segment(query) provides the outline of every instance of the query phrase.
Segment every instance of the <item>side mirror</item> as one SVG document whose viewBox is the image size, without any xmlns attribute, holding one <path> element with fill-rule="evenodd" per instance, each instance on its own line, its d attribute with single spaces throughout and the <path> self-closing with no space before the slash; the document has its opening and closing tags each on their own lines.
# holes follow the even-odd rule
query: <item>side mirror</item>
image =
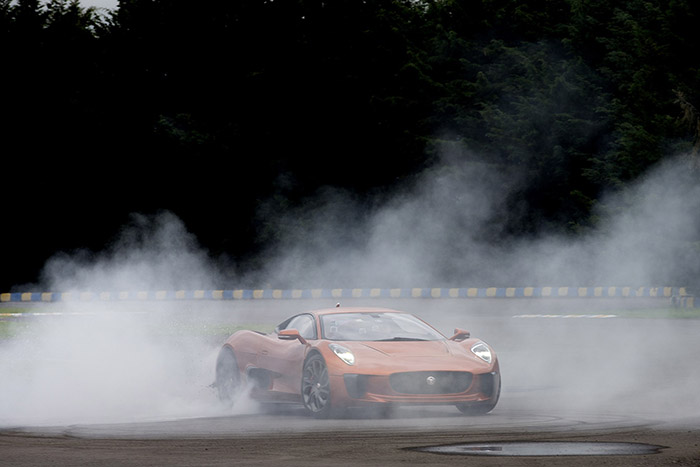
<svg viewBox="0 0 700 467">
<path fill-rule="evenodd" d="M 448 340 L 451 340 L 459 342 L 469 338 L 470 336 L 470 332 L 462 329 L 456 328 L 454 331 L 454 335 Z"/>
<path fill-rule="evenodd" d="M 285 329 L 278 332 L 278 338 L 282 340 L 293 340 L 298 339 L 302 344 L 306 344 L 307 342 L 300 334 L 298 330 L 294 329 Z"/>
</svg>

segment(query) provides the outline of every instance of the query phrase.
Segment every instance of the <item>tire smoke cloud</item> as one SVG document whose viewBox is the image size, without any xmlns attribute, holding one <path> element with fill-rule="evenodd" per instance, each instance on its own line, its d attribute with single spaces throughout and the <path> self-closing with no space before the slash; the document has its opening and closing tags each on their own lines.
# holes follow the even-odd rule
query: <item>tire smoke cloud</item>
<svg viewBox="0 0 700 467">
<path fill-rule="evenodd" d="M 259 215 L 275 233 L 275 241 L 263 256 L 264 268 L 248 276 L 233 279 L 201 246 L 179 218 L 167 212 L 154 216 L 137 215 L 102 252 L 61 253 L 48 260 L 41 278 L 46 291 L 91 291 L 212 289 L 214 284 L 256 283 L 261 287 L 286 288 L 324 287 L 581 286 L 689 286 L 700 277 L 700 184 L 681 159 L 661 165 L 624 191 L 606 197 L 600 204 L 600 223 L 591 233 L 578 237 L 555 235 L 514 240 L 502 235 L 508 212 L 505 204 L 519 184 L 518 176 L 499 172 L 483 162 L 462 162 L 448 157 L 424 173 L 414 185 L 370 207 L 341 191 L 326 189 L 309 205 L 283 212 L 264 204 Z M 0 426 L 124 422 L 221 415 L 221 407 L 210 387 L 219 340 L 192 331 L 192 323 L 215 326 L 221 322 L 245 322 L 234 310 L 206 312 L 204 303 L 164 304 L 80 303 L 51 304 L 51 310 L 63 315 L 34 321 L 23 333 L 0 344 L 4 357 L 0 362 L 4 395 L 0 402 Z M 647 329 L 640 335 L 630 329 L 624 337 L 624 351 L 609 353 L 612 337 L 602 347 L 585 340 L 577 327 L 570 336 L 543 335 L 542 340 L 572 338 L 586 347 L 575 371 L 551 376 L 552 358 L 534 344 L 526 349 L 507 349 L 502 362 L 506 383 L 509 369 L 526 368 L 528 354 L 540 357 L 527 375 L 512 371 L 511 383 L 526 383 L 532 376 L 584 392 L 580 405 L 594 404 L 601 390 L 590 389 L 591 375 L 607 380 L 609 394 L 629 393 L 640 380 L 650 385 L 645 367 Z M 513 342 L 523 342 L 516 324 L 510 324 L 498 334 L 513 336 Z M 693 372 L 679 387 L 687 394 L 700 377 Z M 234 407 L 237 414 L 256 410 L 255 405 L 246 400 Z M 663 333 L 654 337 L 660 346 L 674 337 Z M 600 366 L 599 355 L 616 357 Z M 488 341 L 488 330 L 479 333 Z"/>
<path fill-rule="evenodd" d="M 683 286 L 700 285 L 700 218 L 697 214 L 700 203 L 699 174 L 690 170 L 684 158 L 662 164 L 623 191 L 603 197 L 597 208 L 597 225 L 586 234 L 578 236 L 555 234 L 517 239 L 503 233 L 509 214 L 507 203 L 520 184 L 519 175 L 500 172 L 488 164 L 445 158 L 441 164 L 426 171 L 416 185 L 380 205 L 368 208 L 343 192 L 328 190 L 311 204 L 286 212 L 264 211 L 267 220 L 278 233 L 274 247 L 266 256 L 266 268 L 256 280 L 276 288 L 307 287 L 358 287 L 623 286 Z"/>
<path fill-rule="evenodd" d="M 192 319 L 199 310 L 207 317 L 206 311 L 184 304 L 93 301 L 89 302 L 62 302 L 49 305 L 48 316 L 24 317 L 13 323 L 16 336 L 0 343 L 3 357 L 0 361 L 4 396 L 0 401 L 0 426 L 135 422 L 222 414 L 222 409 L 209 385 L 213 382 L 213 368 L 218 349 L 209 340 L 207 326 L 215 328 L 218 323 Z M 152 217 L 134 215 L 131 223 L 123 228 L 112 245 L 97 253 L 84 251 L 57 255 L 48 261 L 42 275 L 45 289 L 72 292 L 93 291 L 152 290 L 207 287 L 216 281 L 216 271 L 207 255 L 181 221 L 169 212 Z M 248 410 L 254 405 L 239 404 L 237 412 Z"/>
</svg>

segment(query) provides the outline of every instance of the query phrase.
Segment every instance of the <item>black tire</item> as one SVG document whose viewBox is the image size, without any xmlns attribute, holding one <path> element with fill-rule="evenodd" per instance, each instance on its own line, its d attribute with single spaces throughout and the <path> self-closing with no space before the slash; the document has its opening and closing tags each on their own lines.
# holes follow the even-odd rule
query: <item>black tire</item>
<svg viewBox="0 0 700 467">
<path fill-rule="evenodd" d="M 228 405 L 232 406 L 236 397 L 239 393 L 241 388 L 241 378 L 234 352 L 229 348 L 225 348 L 220 351 L 216 365 L 216 375 L 215 386 L 217 390 L 219 400 Z"/>
<path fill-rule="evenodd" d="M 459 410 L 465 415 L 476 416 L 480 415 L 484 415 L 492 411 L 496 404 L 496 403 L 490 401 L 486 403 L 475 403 L 471 404 L 467 403 L 461 403 L 456 405 Z"/>
<path fill-rule="evenodd" d="M 384 419 L 393 418 L 396 412 L 396 406 L 390 403 L 385 403 L 387 404 L 383 404 L 377 408 L 377 412 L 379 417 Z"/>
<path fill-rule="evenodd" d="M 305 408 L 316 418 L 327 418 L 332 413 L 331 398 L 331 389 L 327 366 L 324 359 L 318 354 L 313 354 L 304 363 L 302 375 L 301 392 Z"/>
<path fill-rule="evenodd" d="M 464 414 L 473 416 L 484 415 L 492 411 L 495 407 L 500 397 L 501 385 L 499 377 L 498 388 L 494 397 L 490 400 L 484 402 L 470 403 L 464 403 L 456 404 L 457 408 Z"/>
</svg>

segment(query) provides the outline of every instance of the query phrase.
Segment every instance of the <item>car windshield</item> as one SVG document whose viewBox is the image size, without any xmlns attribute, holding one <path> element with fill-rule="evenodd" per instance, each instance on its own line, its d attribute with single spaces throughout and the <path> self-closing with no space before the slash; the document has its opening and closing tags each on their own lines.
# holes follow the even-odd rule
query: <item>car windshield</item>
<svg viewBox="0 0 700 467">
<path fill-rule="evenodd" d="M 410 314 L 398 313 L 368 312 L 366 313 L 344 313 L 321 315 L 321 322 L 322 332 L 325 339 L 341 341 L 406 341 L 441 340 L 445 338 L 434 329 Z"/>
</svg>

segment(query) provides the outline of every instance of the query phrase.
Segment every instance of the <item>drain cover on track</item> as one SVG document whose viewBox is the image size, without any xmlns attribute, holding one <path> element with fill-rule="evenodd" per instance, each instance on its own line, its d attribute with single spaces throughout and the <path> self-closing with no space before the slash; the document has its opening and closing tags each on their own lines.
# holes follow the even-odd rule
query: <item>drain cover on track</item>
<svg viewBox="0 0 700 467">
<path fill-rule="evenodd" d="M 494 442 L 490 443 L 470 443 L 454 445 L 419 448 L 419 451 L 442 454 L 474 456 L 593 456 L 616 455 L 641 455 L 658 453 L 664 447 L 662 446 L 634 443 L 601 442 Z"/>
</svg>

